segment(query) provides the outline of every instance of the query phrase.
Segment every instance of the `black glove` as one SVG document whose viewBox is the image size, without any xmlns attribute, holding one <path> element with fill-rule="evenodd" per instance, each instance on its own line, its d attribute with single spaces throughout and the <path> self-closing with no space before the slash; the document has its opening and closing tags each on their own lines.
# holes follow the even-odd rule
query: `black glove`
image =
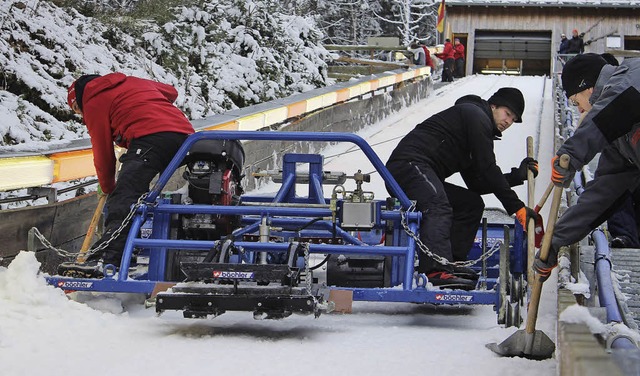
<svg viewBox="0 0 640 376">
<path fill-rule="evenodd" d="M 575 171 L 572 170 L 570 166 L 566 169 L 560 166 L 560 160 L 559 156 L 555 156 L 552 160 L 552 174 L 551 179 L 554 185 L 564 187 L 566 188 L 569 187 L 572 181 L 575 174 Z"/>
<path fill-rule="evenodd" d="M 537 177 L 538 173 L 538 161 L 530 157 L 526 157 L 521 161 L 520 165 L 517 169 L 518 179 L 519 177 L 522 181 L 527 180 L 528 170 L 532 171 L 534 177 Z"/>
<path fill-rule="evenodd" d="M 535 259 L 532 267 L 535 272 L 539 275 L 539 279 L 542 283 L 547 280 L 553 268 L 557 266 L 557 261 L 558 253 L 556 249 L 552 246 L 550 246 L 548 254 L 547 260 L 543 262 L 540 258 L 539 252 L 536 253 Z"/>
</svg>

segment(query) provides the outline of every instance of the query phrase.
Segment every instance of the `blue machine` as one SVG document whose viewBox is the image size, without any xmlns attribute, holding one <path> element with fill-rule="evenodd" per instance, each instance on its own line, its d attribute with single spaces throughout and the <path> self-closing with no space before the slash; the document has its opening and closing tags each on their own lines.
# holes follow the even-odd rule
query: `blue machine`
<svg viewBox="0 0 640 376">
<path fill-rule="evenodd" d="M 479 231 L 479 240 L 470 253 L 470 259 L 477 259 L 495 243 L 504 243 L 499 252 L 472 267 L 484 271 L 475 291 L 429 289 L 425 275 L 414 277 L 416 242 L 410 233 L 418 234 L 422 214 L 409 210 L 413 205 L 370 146 L 360 136 L 342 133 L 209 131 L 190 135 L 146 197 L 136 205 L 121 264 L 103 279 L 76 279 L 56 276 L 48 277 L 48 283 L 66 290 L 143 293 L 149 295 L 163 286 L 173 286 L 170 291 L 159 293 L 156 298 L 156 311 L 179 310 L 187 317 L 216 316 L 228 310 L 251 311 L 258 318 L 282 318 L 292 313 L 315 314 L 331 309 L 325 298 L 329 290 L 351 290 L 355 301 L 406 302 L 440 304 L 491 304 L 500 312 L 507 304 L 507 295 L 511 295 L 511 302 L 522 299 L 513 281 L 521 280 L 526 268 L 526 249 L 521 227 L 512 225 L 506 227 L 490 225 Z M 323 171 L 323 156 L 315 154 L 287 154 L 283 156 L 281 171 L 266 173 L 282 186 L 273 197 L 243 195 L 240 183 L 244 153 L 238 140 L 309 142 L 349 142 L 359 147 L 383 179 L 395 198 L 376 200 L 361 188 L 369 179 L 369 175 L 358 172 L 351 176 Z M 161 193 L 170 178 L 184 162 L 188 166 L 184 176 L 189 182 L 189 197 Z M 342 184 L 347 178 L 355 179 L 357 187 L 354 191 L 345 191 Z M 302 197 L 296 192 L 296 185 L 307 183 L 309 195 Z M 308 173 L 299 173 L 295 167 L 308 165 Z M 324 193 L 325 185 L 335 185 L 330 195 Z"/>
</svg>

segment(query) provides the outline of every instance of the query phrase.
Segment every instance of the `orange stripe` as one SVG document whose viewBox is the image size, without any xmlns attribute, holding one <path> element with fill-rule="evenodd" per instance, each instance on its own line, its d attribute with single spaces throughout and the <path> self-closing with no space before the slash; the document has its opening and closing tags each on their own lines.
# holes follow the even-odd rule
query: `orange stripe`
<svg viewBox="0 0 640 376">
<path fill-rule="evenodd" d="M 287 106 L 288 108 L 288 116 L 289 118 L 301 115 L 305 113 L 306 111 L 307 106 L 306 101 L 300 101 L 302 102 L 297 102 L 293 104 Z"/>
<path fill-rule="evenodd" d="M 336 102 L 338 103 L 343 102 L 349 99 L 349 90 L 348 88 L 344 88 L 337 91 L 337 95 Z"/>
<path fill-rule="evenodd" d="M 230 122 L 219 124 L 209 127 L 202 129 L 205 130 L 236 130 L 238 129 L 238 125 L 237 121 L 230 121 Z"/>
<path fill-rule="evenodd" d="M 56 153 L 49 155 L 49 157 L 54 163 L 54 171 L 53 182 L 69 181 L 70 180 L 96 175 L 93 159 L 93 154 L 91 149 Z"/>
</svg>

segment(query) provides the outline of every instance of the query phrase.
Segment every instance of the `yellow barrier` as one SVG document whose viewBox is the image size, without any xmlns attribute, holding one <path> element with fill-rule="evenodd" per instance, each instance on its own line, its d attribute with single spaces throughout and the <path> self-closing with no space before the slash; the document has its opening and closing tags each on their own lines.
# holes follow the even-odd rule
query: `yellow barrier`
<svg viewBox="0 0 640 376">
<path fill-rule="evenodd" d="M 320 95 L 288 104 L 240 117 L 204 127 L 198 130 L 241 130 L 245 131 L 262 129 L 308 113 L 346 101 L 382 88 L 388 87 L 400 82 L 413 80 L 417 78 L 430 75 L 430 67 L 423 67 L 400 73 L 393 73 L 366 81 L 355 82 L 353 86 L 341 87 L 332 92 L 324 93 Z M 19 157 L 0 157 L 0 191 L 4 191 L 44 185 L 76 179 L 95 175 L 92 150 L 89 148 L 80 150 L 60 152 L 53 150 L 42 155 Z"/>
</svg>

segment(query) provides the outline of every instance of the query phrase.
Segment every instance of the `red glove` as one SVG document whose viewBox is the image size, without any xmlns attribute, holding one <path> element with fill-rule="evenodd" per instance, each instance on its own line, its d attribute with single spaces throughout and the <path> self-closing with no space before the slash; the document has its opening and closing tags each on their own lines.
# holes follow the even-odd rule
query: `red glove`
<svg viewBox="0 0 640 376">
<path fill-rule="evenodd" d="M 535 225 L 534 229 L 535 235 L 535 239 L 534 243 L 536 248 L 540 248 L 541 246 L 542 241 L 545 234 L 544 229 L 543 219 L 541 215 L 538 214 L 535 219 Z M 525 230 L 526 232 L 526 227 Z"/>
</svg>

